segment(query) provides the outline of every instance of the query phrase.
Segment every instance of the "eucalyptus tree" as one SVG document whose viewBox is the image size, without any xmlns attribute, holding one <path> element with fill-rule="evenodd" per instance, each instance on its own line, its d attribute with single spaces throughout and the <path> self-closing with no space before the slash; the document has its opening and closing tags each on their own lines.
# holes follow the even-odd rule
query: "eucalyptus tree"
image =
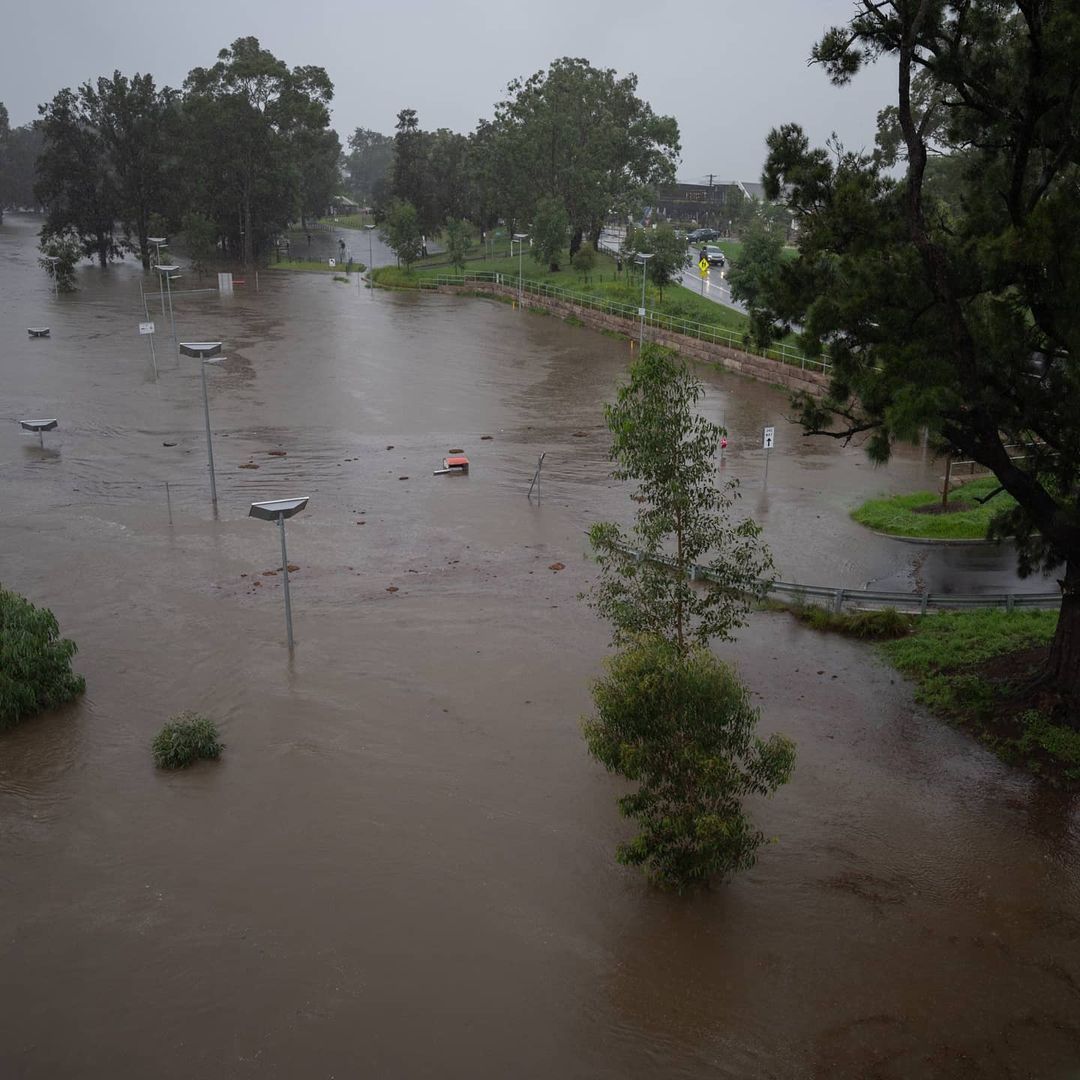
<svg viewBox="0 0 1080 1080">
<path fill-rule="evenodd" d="M 495 107 L 493 151 L 500 156 L 499 169 L 503 180 L 504 214 L 515 219 L 528 219 L 541 197 L 557 198 L 569 216 L 573 256 L 586 233 L 595 245 L 608 214 L 627 212 L 637 206 L 660 184 L 673 182 L 680 146 L 676 119 L 655 114 L 650 105 L 637 96 L 637 77 L 632 74 L 619 78 L 614 70 L 594 68 L 584 59 L 561 58 L 527 79 L 510 82 L 507 98 Z"/>
<path fill-rule="evenodd" d="M 213 67 L 192 69 L 185 82 L 183 105 L 189 191 L 188 205 L 213 215 L 223 233 L 233 241 L 247 266 L 272 236 L 292 221 L 302 201 L 304 150 L 329 127 L 329 106 L 334 89 L 325 69 L 315 66 L 289 67 L 251 37 L 241 37 L 220 52 Z M 196 192 L 204 196 L 207 206 L 197 205 Z"/>
<path fill-rule="evenodd" d="M 616 851 L 619 862 L 644 867 L 655 884 L 680 891 L 751 866 L 766 837 L 752 826 L 741 804 L 745 795 L 769 795 L 790 778 L 796 756 L 793 742 L 779 733 L 763 741 L 754 734 L 759 717 L 738 677 L 707 648 L 713 639 L 731 640 L 773 564 L 753 520 L 731 520 L 737 485 L 716 483 L 716 453 L 723 430 L 696 412 L 703 387 L 672 351 L 648 344 L 605 414 L 613 439 L 614 477 L 635 483 L 636 520 L 629 534 L 613 523 L 597 523 L 590 529 L 590 540 L 601 574 L 590 596 L 594 608 L 610 622 L 619 653 L 610 662 L 607 676 L 593 685 L 594 714 L 583 723 L 588 750 L 607 768 L 637 785 L 618 801 L 622 813 L 634 821 L 640 832 Z M 693 581 L 702 565 L 708 569 L 699 584 Z"/>
</svg>

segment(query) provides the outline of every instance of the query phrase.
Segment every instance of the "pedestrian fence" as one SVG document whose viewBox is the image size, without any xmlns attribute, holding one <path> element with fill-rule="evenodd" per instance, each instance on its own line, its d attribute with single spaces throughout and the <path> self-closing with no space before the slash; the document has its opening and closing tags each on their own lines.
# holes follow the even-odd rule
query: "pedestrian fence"
<svg viewBox="0 0 1080 1080">
<path fill-rule="evenodd" d="M 1052 609 L 1060 607 L 1061 591 L 1043 592 L 1002 591 L 978 593 L 921 592 L 917 593 L 814 585 L 777 581 L 758 582 L 756 594 L 761 599 L 774 596 L 796 606 L 811 605 L 826 608 L 838 614 L 845 610 L 876 610 L 890 608 L 922 615 L 932 611 L 1002 608 L 1009 612 L 1020 609 Z M 689 572 L 690 580 L 717 580 L 707 566 L 694 565 Z M 622 553 L 638 562 L 646 560 L 642 552 L 623 546 Z M 673 568 L 674 559 L 659 556 L 651 560 Z"/>
<path fill-rule="evenodd" d="M 550 299 L 636 322 L 641 319 L 640 308 L 603 297 L 576 292 L 546 283 L 528 279 L 519 279 L 516 275 L 491 271 L 467 271 L 462 273 L 435 275 L 418 279 L 420 289 L 435 289 L 441 286 L 465 287 L 472 283 L 486 283 L 520 290 L 523 295 Z M 780 343 L 758 350 L 743 333 L 723 326 L 697 322 L 662 313 L 652 309 L 645 309 L 644 324 L 649 329 L 674 333 L 760 355 L 805 370 L 827 372 L 831 366 L 827 357 L 819 358 L 810 357 L 786 344 Z"/>
</svg>

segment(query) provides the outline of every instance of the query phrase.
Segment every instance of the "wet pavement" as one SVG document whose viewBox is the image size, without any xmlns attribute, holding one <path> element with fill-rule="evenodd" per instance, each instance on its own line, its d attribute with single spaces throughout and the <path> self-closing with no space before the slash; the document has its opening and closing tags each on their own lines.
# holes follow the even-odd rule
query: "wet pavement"
<svg viewBox="0 0 1080 1080">
<path fill-rule="evenodd" d="M 812 634 L 782 616 L 760 616 L 723 655 L 736 663 L 762 706 L 762 731 L 785 730 L 800 746 L 794 782 L 753 812 L 776 844 L 739 880 L 688 900 L 657 894 L 611 857 L 626 829 L 613 804 L 622 787 L 587 758 L 577 725 L 606 650 L 606 633 L 576 596 L 591 578 L 582 531 L 599 516 L 628 517 L 632 503 L 608 477 L 602 411 L 630 357 L 627 344 L 488 301 L 375 292 L 312 275 L 260 274 L 260 292 L 178 294 L 178 336 L 224 340 L 227 361 L 209 377 L 220 505 L 211 515 L 197 362 L 176 358 L 158 319 L 158 380 L 149 366 L 135 266 L 83 270 L 78 295 L 55 301 L 33 259 L 33 219 L 11 216 L 0 229 L 0 492 L 0 581 L 56 611 L 89 687 L 82 701 L 0 736 L 0 1076 L 1070 1077 L 1080 1065 L 1080 819 L 1075 802 L 1048 791 L 914 707 L 910 689 L 865 646 Z M 866 535 L 846 515 L 866 495 L 932 485 L 936 469 L 914 449 L 876 471 L 859 450 L 806 440 L 785 423 L 782 393 L 730 375 L 707 373 L 707 411 L 732 429 L 724 471 L 743 480 L 743 508 L 763 521 L 783 578 L 825 584 L 972 588 L 1013 581 L 1010 554 L 992 549 L 925 550 Z M 169 776 L 152 770 L 148 743 L 164 719 L 185 707 L 217 718 L 228 750 L 220 763 Z M 287 658 L 276 534 L 245 514 L 253 499 L 310 495 L 311 504 L 288 528 L 297 651 Z M 431 476 L 450 447 L 464 447 L 474 464 L 469 476 Z M 14 420 L 37 414 L 60 417 L 43 450 Z M 779 425 L 765 488 L 759 428 Z M 524 497 L 539 453 L 546 452 L 540 506 Z M 51 325 L 50 339 L 29 341 L 26 326 Z"/>
</svg>

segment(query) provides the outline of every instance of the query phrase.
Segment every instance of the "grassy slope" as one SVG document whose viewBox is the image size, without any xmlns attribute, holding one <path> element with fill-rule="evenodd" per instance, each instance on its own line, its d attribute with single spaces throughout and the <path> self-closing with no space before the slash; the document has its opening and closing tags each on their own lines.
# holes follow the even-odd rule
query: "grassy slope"
<svg viewBox="0 0 1080 1080">
<path fill-rule="evenodd" d="M 1024 689 L 1037 672 L 1037 655 L 1022 665 L 1005 659 L 1024 650 L 1047 646 L 1053 638 L 1058 616 L 1057 611 L 987 611 L 944 613 L 922 618 L 911 635 L 879 646 L 898 670 L 916 679 L 916 698 L 934 712 L 969 729 L 1006 760 L 1068 784 L 1080 783 L 1080 732 L 1054 722 L 1037 694 Z M 994 678 L 995 661 L 1000 660 L 1005 676 Z"/>
<path fill-rule="evenodd" d="M 970 510 L 945 514 L 922 514 L 914 512 L 916 508 L 940 502 L 940 496 L 932 492 L 923 492 L 867 501 L 851 513 L 852 519 L 874 530 L 893 535 L 933 539 L 985 539 L 989 522 L 994 515 L 1015 505 L 1014 499 L 1005 493 L 1000 493 L 988 502 Z M 993 477 L 970 482 L 950 492 L 950 501 L 973 502 L 976 497 L 984 497 L 1000 485 Z"/>
</svg>

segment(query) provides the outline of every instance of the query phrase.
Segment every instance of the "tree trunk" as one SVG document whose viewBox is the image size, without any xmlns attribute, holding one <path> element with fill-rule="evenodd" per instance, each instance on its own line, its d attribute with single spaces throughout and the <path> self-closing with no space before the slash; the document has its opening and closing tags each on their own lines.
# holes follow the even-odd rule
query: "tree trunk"
<svg viewBox="0 0 1080 1080">
<path fill-rule="evenodd" d="M 243 266 L 246 270 L 252 262 L 253 243 L 251 221 L 251 212 L 250 199 L 245 193 L 244 204 L 244 221 L 243 254 Z"/>
<path fill-rule="evenodd" d="M 1060 583 L 1062 591 L 1062 603 L 1056 633 L 1052 644 L 1047 668 L 1047 672 L 1061 693 L 1071 700 L 1069 715 L 1071 725 L 1080 729 L 1080 564 L 1070 560 L 1066 565 L 1065 577 Z"/>
<path fill-rule="evenodd" d="M 571 258 L 575 255 L 582 245 L 583 231 L 581 228 L 576 228 L 573 233 L 571 240 L 570 249 L 569 253 Z"/>
</svg>

